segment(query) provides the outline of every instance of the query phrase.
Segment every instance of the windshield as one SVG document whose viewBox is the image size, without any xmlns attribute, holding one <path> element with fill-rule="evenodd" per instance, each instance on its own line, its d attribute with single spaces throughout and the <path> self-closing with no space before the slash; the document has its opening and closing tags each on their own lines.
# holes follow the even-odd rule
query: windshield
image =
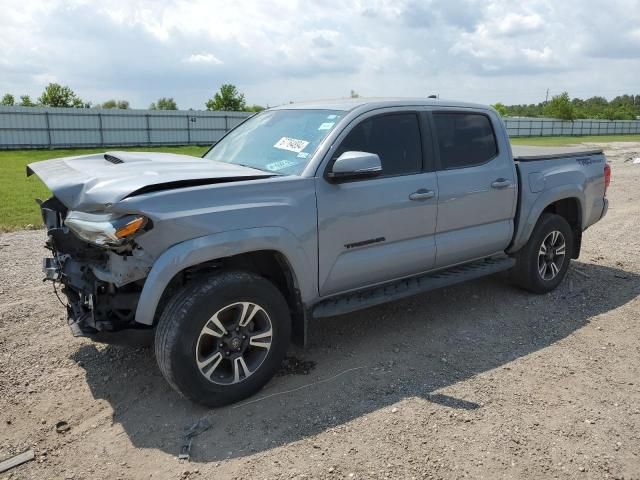
<svg viewBox="0 0 640 480">
<path fill-rule="evenodd" d="M 207 153 L 203 158 L 246 166 L 283 175 L 300 174 L 320 143 L 333 128 L 345 112 L 329 110 L 275 110 L 259 113 L 230 132 Z"/>
</svg>

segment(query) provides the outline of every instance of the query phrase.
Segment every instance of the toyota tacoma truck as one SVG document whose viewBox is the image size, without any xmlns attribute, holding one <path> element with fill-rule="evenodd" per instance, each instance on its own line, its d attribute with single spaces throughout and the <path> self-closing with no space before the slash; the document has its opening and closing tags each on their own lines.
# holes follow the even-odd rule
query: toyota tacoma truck
<svg viewBox="0 0 640 480">
<path fill-rule="evenodd" d="M 492 108 L 475 104 L 429 99 L 357 99 L 274 107 L 251 117 L 229 132 L 200 158 L 166 153 L 114 151 L 31 163 L 26 174 L 37 174 L 54 195 L 40 204 L 51 256 L 43 260 L 45 277 L 64 293 L 69 325 L 74 335 L 109 343 L 152 339 L 159 368 L 170 385 L 187 398 L 208 406 L 219 406 L 248 397 L 264 386 L 279 368 L 290 341 L 306 342 L 308 320 L 342 314 L 506 270 L 517 285 L 538 295 L 553 290 L 563 280 L 571 260 L 579 257 L 583 231 L 606 215 L 610 170 L 602 151 L 573 148 L 512 148 L 502 120 Z"/>
</svg>

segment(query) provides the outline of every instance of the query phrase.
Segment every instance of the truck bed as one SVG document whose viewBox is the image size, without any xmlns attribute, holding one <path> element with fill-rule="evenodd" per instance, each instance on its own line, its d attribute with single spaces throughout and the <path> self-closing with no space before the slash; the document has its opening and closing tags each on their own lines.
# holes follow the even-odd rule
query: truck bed
<svg viewBox="0 0 640 480">
<path fill-rule="evenodd" d="M 602 150 L 585 148 L 580 146 L 566 147 L 548 147 L 512 146 L 513 153 L 519 184 L 518 210 L 516 216 L 516 231 L 510 251 L 516 251 L 525 244 L 545 206 L 563 198 L 575 198 L 578 203 L 582 231 L 599 220 L 606 211 L 604 168 L 606 160 Z"/>
<path fill-rule="evenodd" d="M 561 158 L 576 157 L 603 154 L 602 149 L 591 149 L 580 146 L 552 147 L 524 146 L 516 146 L 512 145 L 512 149 L 514 160 L 522 162 L 530 161 L 547 160 Z"/>
</svg>

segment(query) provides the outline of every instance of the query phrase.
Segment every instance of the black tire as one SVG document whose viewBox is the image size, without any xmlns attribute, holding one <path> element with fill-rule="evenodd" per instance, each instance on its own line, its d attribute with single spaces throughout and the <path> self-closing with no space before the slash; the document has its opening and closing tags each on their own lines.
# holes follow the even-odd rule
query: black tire
<svg viewBox="0 0 640 480">
<path fill-rule="evenodd" d="M 517 285 L 534 293 L 543 294 L 555 289 L 564 279 L 572 257 L 574 245 L 574 236 L 571 227 L 563 217 L 555 214 L 545 213 L 539 219 L 527 243 L 515 256 L 516 264 L 511 271 L 511 279 Z M 545 252 L 550 244 L 549 240 L 553 239 L 553 232 L 559 232 L 561 236 L 556 236 L 556 242 L 564 239 L 565 251 L 560 265 L 559 255 L 551 260 L 547 259 L 547 255 L 540 254 L 545 241 Z M 550 262 L 557 266 L 553 269 L 546 270 L 542 264 L 546 263 L 549 268 Z M 558 251 L 558 248 L 549 250 Z M 556 274 L 551 276 L 551 272 Z"/>
<path fill-rule="evenodd" d="M 291 317 L 287 303 L 280 291 L 269 281 L 252 273 L 237 271 L 223 271 L 183 287 L 167 304 L 158 322 L 155 339 L 155 355 L 162 374 L 171 386 L 186 398 L 208 407 L 218 407 L 241 400 L 257 392 L 269 381 L 279 368 L 289 345 L 291 330 Z M 250 346 L 252 332 L 244 330 L 257 327 L 258 321 L 271 324 L 270 347 L 261 361 L 265 347 Z M 231 342 L 237 340 L 243 344 L 245 350 L 229 354 Z M 233 325 L 238 325 L 234 319 L 237 314 L 240 322 L 251 317 L 251 321 L 237 332 Z M 256 369 L 247 375 L 249 360 L 256 363 Z M 207 367 L 210 370 L 201 371 L 201 366 L 214 357 Z M 200 357 L 204 343 L 210 351 Z M 209 327 L 206 331 L 215 331 L 215 336 L 204 333 L 205 326 Z M 237 382 L 236 371 L 245 376 Z M 247 334 L 248 340 L 241 340 L 243 331 Z M 233 382 L 235 377 L 237 383 L 222 384 L 213 382 Z M 237 302 L 247 302 L 255 306 L 245 306 Z M 213 322 L 214 315 L 222 320 L 217 323 Z M 227 331 L 226 335 L 217 336 L 223 331 Z M 218 324 L 225 326 L 224 330 L 219 329 Z M 249 310 L 258 312 L 252 316 Z M 244 359 L 240 362 L 238 356 Z"/>
</svg>

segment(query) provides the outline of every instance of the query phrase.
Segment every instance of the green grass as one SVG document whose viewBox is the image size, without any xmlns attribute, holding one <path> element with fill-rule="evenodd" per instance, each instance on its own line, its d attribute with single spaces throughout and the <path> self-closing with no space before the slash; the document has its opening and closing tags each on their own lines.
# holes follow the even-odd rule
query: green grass
<svg viewBox="0 0 640 480">
<path fill-rule="evenodd" d="M 61 157 L 104 152 L 105 148 L 95 149 L 41 150 L 28 150 L 0 151 L 0 231 L 7 231 L 42 226 L 42 219 L 35 198 L 45 199 L 50 196 L 50 192 L 36 176 L 26 177 L 26 165 L 32 162 Z M 206 151 L 207 147 L 193 146 L 184 146 L 182 147 L 149 147 L 113 148 L 109 150 L 157 151 L 200 156 Z"/>
<path fill-rule="evenodd" d="M 640 135 L 600 135 L 596 136 L 565 136 L 543 137 L 525 137 L 511 138 L 510 140 L 513 145 L 549 146 L 556 146 L 571 145 L 583 143 L 623 142 L 640 142 Z"/>
</svg>

